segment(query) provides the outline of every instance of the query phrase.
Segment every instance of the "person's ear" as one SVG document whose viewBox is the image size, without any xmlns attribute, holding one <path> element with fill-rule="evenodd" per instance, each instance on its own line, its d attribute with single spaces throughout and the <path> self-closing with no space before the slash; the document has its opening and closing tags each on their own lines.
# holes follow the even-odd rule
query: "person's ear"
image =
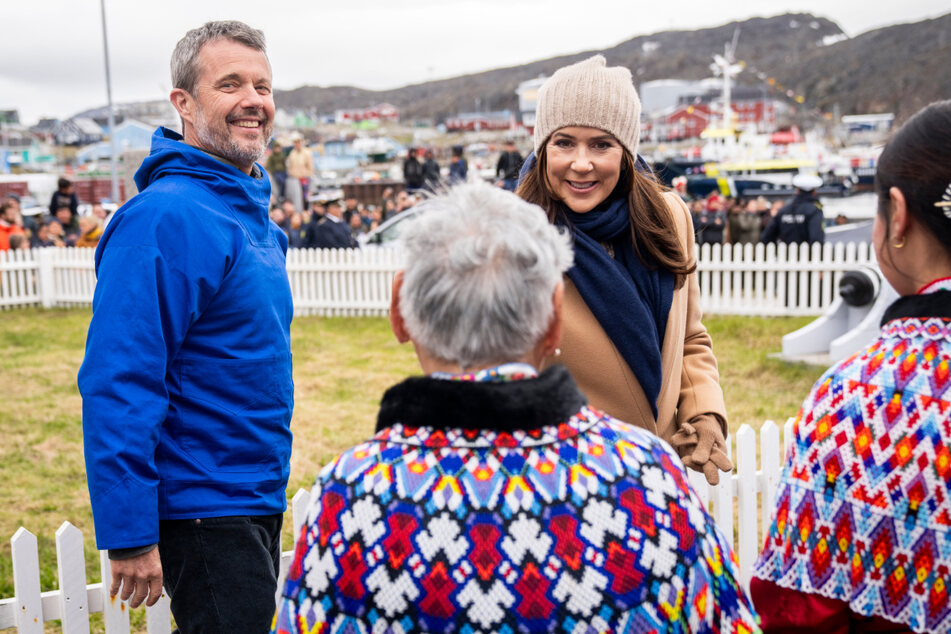
<svg viewBox="0 0 951 634">
<path fill-rule="evenodd" d="M 406 343 L 410 341 L 409 333 L 406 329 L 405 324 L 400 308 L 400 293 L 403 281 L 403 271 L 398 271 L 394 277 L 393 282 L 391 296 L 390 312 L 389 316 L 392 330 L 399 343 Z"/>
<path fill-rule="evenodd" d="M 195 104 L 192 95 L 183 89 L 179 88 L 174 88 L 170 94 L 170 100 L 181 118 L 190 124 L 194 123 Z"/>
<path fill-rule="evenodd" d="M 889 195 L 891 206 L 891 213 L 889 219 L 889 234 L 891 242 L 903 242 L 905 236 L 909 228 L 911 222 L 911 218 L 908 212 L 906 200 L 902 191 L 896 187 L 889 188 Z"/>
<path fill-rule="evenodd" d="M 543 338 L 544 343 L 543 356 L 547 357 L 555 355 L 561 340 L 563 317 L 564 282 L 559 282 L 556 287 L 552 295 L 553 311 L 548 328 Z"/>
</svg>

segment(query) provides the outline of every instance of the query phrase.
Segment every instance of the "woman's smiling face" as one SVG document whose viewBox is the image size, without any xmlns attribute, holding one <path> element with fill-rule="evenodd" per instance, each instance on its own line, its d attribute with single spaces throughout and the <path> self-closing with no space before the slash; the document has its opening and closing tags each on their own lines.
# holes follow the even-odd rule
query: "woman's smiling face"
<svg viewBox="0 0 951 634">
<path fill-rule="evenodd" d="M 572 126 L 559 129 L 552 134 L 545 147 L 547 177 L 555 195 L 576 213 L 588 212 L 607 199 L 618 183 L 623 155 L 623 147 L 613 135 L 597 128 Z"/>
</svg>

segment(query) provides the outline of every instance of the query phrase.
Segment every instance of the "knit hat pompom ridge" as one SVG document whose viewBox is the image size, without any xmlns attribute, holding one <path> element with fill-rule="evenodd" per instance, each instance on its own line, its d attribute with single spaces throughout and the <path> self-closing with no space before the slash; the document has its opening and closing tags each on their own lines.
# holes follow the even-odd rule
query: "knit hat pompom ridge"
<svg viewBox="0 0 951 634">
<path fill-rule="evenodd" d="M 624 67 L 607 67 L 605 56 L 596 55 L 583 61 L 558 69 L 543 85 L 538 92 L 534 138 L 534 149 L 537 156 L 552 133 L 564 127 L 577 126 L 597 128 L 612 134 L 633 156 L 637 155 L 639 141 L 641 104 L 637 92 L 634 87 L 630 70 Z"/>
</svg>

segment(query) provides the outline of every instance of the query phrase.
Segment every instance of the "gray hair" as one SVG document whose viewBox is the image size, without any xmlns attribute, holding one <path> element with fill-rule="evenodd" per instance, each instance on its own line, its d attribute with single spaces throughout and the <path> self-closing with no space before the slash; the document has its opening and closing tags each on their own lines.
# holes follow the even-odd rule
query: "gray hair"
<svg viewBox="0 0 951 634">
<path fill-rule="evenodd" d="M 400 236 L 407 257 L 399 304 L 407 330 L 414 340 L 439 359 L 454 362 L 465 368 L 481 363 L 514 361 L 530 351 L 548 329 L 553 312 L 552 295 L 564 272 L 572 265 L 573 255 L 569 236 L 550 224 L 542 209 L 500 188 L 482 184 L 464 184 L 425 201 L 419 218 L 411 221 Z"/>
<path fill-rule="evenodd" d="M 211 21 L 195 29 L 188 31 L 175 47 L 171 59 L 171 75 L 173 87 L 193 94 L 199 73 L 198 62 L 198 55 L 205 44 L 221 39 L 227 39 L 237 42 L 266 54 L 265 38 L 263 32 L 239 21 Z"/>
</svg>

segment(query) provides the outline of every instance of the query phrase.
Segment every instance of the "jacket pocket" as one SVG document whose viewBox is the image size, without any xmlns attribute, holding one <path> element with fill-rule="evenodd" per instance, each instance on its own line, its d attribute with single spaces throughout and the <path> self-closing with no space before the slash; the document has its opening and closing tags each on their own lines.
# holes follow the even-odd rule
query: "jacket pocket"
<svg viewBox="0 0 951 634">
<path fill-rule="evenodd" d="M 228 472 L 258 472 L 265 466 L 280 467 L 273 463 L 288 459 L 290 449 L 290 418 L 293 405 L 293 385 L 290 356 L 261 359 L 184 359 L 181 368 L 181 418 L 177 429 L 171 430 L 178 444 L 196 462 L 209 471 Z"/>
</svg>

